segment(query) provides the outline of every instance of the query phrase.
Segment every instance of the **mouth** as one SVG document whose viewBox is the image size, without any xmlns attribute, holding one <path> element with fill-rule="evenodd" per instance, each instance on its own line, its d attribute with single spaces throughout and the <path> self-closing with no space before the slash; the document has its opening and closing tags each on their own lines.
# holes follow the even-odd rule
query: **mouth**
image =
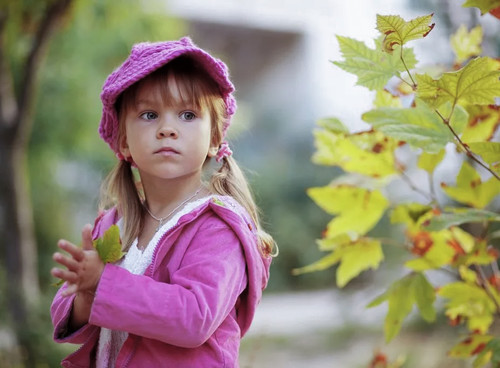
<svg viewBox="0 0 500 368">
<path fill-rule="evenodd" d="M 164 155 L 167 156 L 172 155 L 179 154 L 179 152 L 171 147 L 163 147 L 153 152 L 156 154 Z"/>
</svg>

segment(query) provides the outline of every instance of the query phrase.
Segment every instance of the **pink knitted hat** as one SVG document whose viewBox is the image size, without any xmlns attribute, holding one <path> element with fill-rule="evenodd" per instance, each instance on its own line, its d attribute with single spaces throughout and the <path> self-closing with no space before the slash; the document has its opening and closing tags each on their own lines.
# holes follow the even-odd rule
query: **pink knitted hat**
<svg viewBox="0 0 500 368">
<path fill-rule="evenodd" d="M 226 105 L 226 112 L 227 118 L 223 126 L 223 138 L 225 136 L 236 108 L 236 102 L 233 96 L 234 87 L 229 78 L 229 73 L 226 65 L 195 45 L 189 37 L 184 37 L 177 41 L 171 41 L 151 43 L 147 42 L 134 45 L 129 56 L 124 63 L 109 75 L 104 84 L 101 94 L 103 106 L 102 116 L 99 128 L 99 133 L 102 138 L 121 159 L 123 159 L 119 151 L 118 142 L 118 119 L 115 104 L 120 94 L 133 84 L 181 55 L 189 56 L 198 61 L 201 65 L 217 83 Z M 225 141 L 218 153 L 218 161 L 224 157 L 230 156 L 231 152 Z"/>
</svg>

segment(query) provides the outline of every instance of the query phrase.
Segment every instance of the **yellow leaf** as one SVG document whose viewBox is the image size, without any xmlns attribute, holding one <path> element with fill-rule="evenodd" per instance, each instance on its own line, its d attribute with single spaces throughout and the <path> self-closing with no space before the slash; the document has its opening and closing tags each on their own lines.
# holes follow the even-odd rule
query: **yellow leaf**
<svg viewBox="0 0 500 368">
<path fill-rule="evenodd" d="M 452 321 L 458 317 L 465 318 L 467 322 L 467 326 L 470 331 L 478 331 L 482 333 L 487 332 L 494 319 L 493 315 L 496 313 L 496 306 L 485 291 L 479 286 L 466 283 L 460 281 L 444 285 L 439 289 L 438 294 L 448 300 L 445 313 Z"/>
<path fill-rule="evenodd" d="M 378 108 L 383 107 L 390 107 L 401 108 L 402 106 L 401 99 L 397 96 L 392 95 L 391 93 L 385 90 L 377 90 L 375 97 L 374 103 L 374 107 Z"/>
<path fill-rule="evenodd" d="M 418 167 L 428 172 L 428 173 L 432 173 L 439 164 L 443 159 L 446 153 L 444 149 L 442 149 L 437 153 L 429 153 L 424 151 L 419 157 L 418 160 L 418 164 L 417 162 Z"/>
<path fill-rule="evenodd" d="M 487 344 L 491 339 L 492 341 L 493 336 L 474 333 L 468 336 L 467 338 L 456 345 L 448 352 L 448 355 L 453 358 L 460 358 L 462 359 L 469 358 L 473 355 L 477 354 L 476 350 L 477 351 L 479 347 Z"/>
<path fill-rule="evenodd" d="M 401 204 L 395 207 L 390 216 L 391 223 L 402 223 L 406 225 L 410 234 L 416 233 L 420 230 L 422 222 L 428 220 L 432 215 L 431 211 L 432 207 L 428 205 L 424 205 L 419 203 L 408 203 L 404 204 Z"/>
<path fill-rule="evenodd" d="M 413 247 L 412 252 L 421 257 L 405 262 L 405 266 L 415 271 L 422 271 L 430 269 L 438 269 L 444 266 L 452 263 L 455 255 L 455 251 L 449 244 L 453 234 L 448 230 L 443 230 L 438 232 L 422 232 L 413 237 Z"/>
<path fill-rule="evenodd" d="M 333 238 L 342 234 L 348 234 L 352 239 L 356 239 L 371 230 L 378 222 L 384 213 L 389 204 L 388 200 L 383 196 L 381 192 L 376 190 L 372 191 L 366 189 L 343 185 L 338 186 L 331 186 L 311 188 L 307 190 L 308 195 L 313 199 L 315 203 L 328 213 L 334 215 L 338 215 L 328 224 L 325 238 Z"/>
<path fill-rule="evenodd" d="M 394 151 L 397 147 L 397 142 L 390 138 L 385 137 L 382 133 L 373 131 L 353 134 L 349 134 L 337 133 L 330 130 L 320 130 L 318 129 L 314 131 L 316 151 L 313 156 L 313 162 L 320 165 L 339 166 L 346 172 L 357 173 L 373 177 L 385 177 L 396 173 L 394 162 Z"/>
<path fill-rule="evenodd" d="M 477 26 L 468 32 L 466 26 L 462 24 L 456 32 L 456 33 L 451 36 L 450 40 L 452 48 L 456 55 L 456 63 L 461 64 L 465 61 L 471 57 L 480 55 L 482 53 L 481 44 L 483 36 L 482 26 Z"/>
<path fill-rule="evenodd" d="M 469 114 L 469 118 L 461 137 L 462 141 L 466 143 L 475 142 L 482 142 L 489 141 L 493 136 L 495 131 L 500 124 L 500 110 L 498 106 L 488 105 L 468 105 L 466 108 Z"/>
<path fill-rule="evenodd" d="M 459 266 L 459 273 L 462 280 L 468 284 L 476 285 L 477 283 L 477 275 L 474 271 L 467 267 L 462 265 L 463 266 Z"/>
<path fill-rule="evenodd" d="M 372 239 L 363 238 L 355 242 L 342 248 L 342 260 L 336 274 L 337 286 L 341 288 L 345 286 L 350 280 L 357 276 L 362 272 L 370 268 L 376 270 L 384 257 L 380 241 Z"/>
<path fill-rule="evenodd" d="M 466 253 L 470 253 L 474 248 L 475 244 L 475 239 L 471 234 L 464 230 L 459 227 L 450 227 L 450 231 L 453 238 Z"/>
<path fill-rule="evenodd" d="M 457 182 L 455 188 L 442 183 L 442 187 L 448 196 L 460 202 L 468 204 L 473 207 L 478 208 L 485 208 L 500 192 L 500 186 L 496 178 L 492 177 L 484 183 L 475 169 L 465 160 L 457 177 Z"/>
<path fill-rule="evenodd" d="M 331 253 L 317 261 L 312 264 L 299 268 L 292 270 L 292 275 L 298 275 L 312 272 L 321 271 L 329 268 L 338 263 L 341 258 L 341 253 L 337 251 L 339 250 L 335 250 L 331 252 Z"/>
<path fill-rule="evenodd" d="M 493 164 L 500 161 L 500 142 L 473 142 L 469 144 L 469 148 L 475 153 L 481 156 L 484 161 L 489 164 Z"/>
</svg>

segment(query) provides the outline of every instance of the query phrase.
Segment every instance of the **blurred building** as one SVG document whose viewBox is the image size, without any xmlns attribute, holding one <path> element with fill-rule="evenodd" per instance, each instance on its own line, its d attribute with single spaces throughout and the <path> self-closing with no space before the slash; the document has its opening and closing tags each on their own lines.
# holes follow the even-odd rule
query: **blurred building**
<svg viewBox="0 0 500 368">
<path fill-rule="evenodd" d="M 368 110 L 370 100 L 368 91 L 363 88 L 352 88 L 356 79 L 329 62 L 340 58 L 335 34 L 347 35 L 364 41 L 377 37 L 375 12 L 389 14 L 397 13 L 403 16 L 410 16 L 405 0 L 384 0 L 376 1 L 366 0 L 351 2 L 336 0 L 224 0 L 207 1 L 197 0 L 170 0 L 165 4 L 168 12 L 188 21 L 188 32 L 195 42 L 223 58 L 229 66 L 236 88 L 240 110 L 235 120 L 245 126 L 264 124 L 271 126 L 257 130 L 272 133 L 273 139 L 276 132 L 283 139 L 310 132 L 317 118 L 333 115 L 343 118 L 354 130 L 361 127 L 359 107 L 365 101 Z M 280 124 L 279 128 L 273 128 L 272 124 Z M 358 107 L 353 112 L 353 105 Z"/>
</svg>

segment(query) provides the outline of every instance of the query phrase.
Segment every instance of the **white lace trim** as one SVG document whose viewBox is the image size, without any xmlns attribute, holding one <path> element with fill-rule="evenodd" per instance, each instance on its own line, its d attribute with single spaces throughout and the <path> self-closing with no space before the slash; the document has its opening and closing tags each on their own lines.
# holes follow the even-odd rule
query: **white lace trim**
<svg viewBox="0 0 500 368">
<path fill-rule="evenodd" d="M 163 235 L 169 230 L 176 225 L 181 217 L 212 198 L 214 196 L 208 196 L 189 203 L 188 203 L 160 228 L 154 235 L 144 250 L 141 250 L 137 247 L 138 239 L 135 239 L 126 255 L 117 265 L 127 270 L 136 275 L 143 274 L 152 261 L 154 251 Z M 106 328 L 101 328 L 98 345 L 97 358 L 97 368 L 110 368 L 114 366 L 120 350 L 129 335 L 124 331 L 111 330 Z M 121 218 L 117 223 L 120 230 L 120 234 L 123 234 L 123 223 Z"/>
</svg>

